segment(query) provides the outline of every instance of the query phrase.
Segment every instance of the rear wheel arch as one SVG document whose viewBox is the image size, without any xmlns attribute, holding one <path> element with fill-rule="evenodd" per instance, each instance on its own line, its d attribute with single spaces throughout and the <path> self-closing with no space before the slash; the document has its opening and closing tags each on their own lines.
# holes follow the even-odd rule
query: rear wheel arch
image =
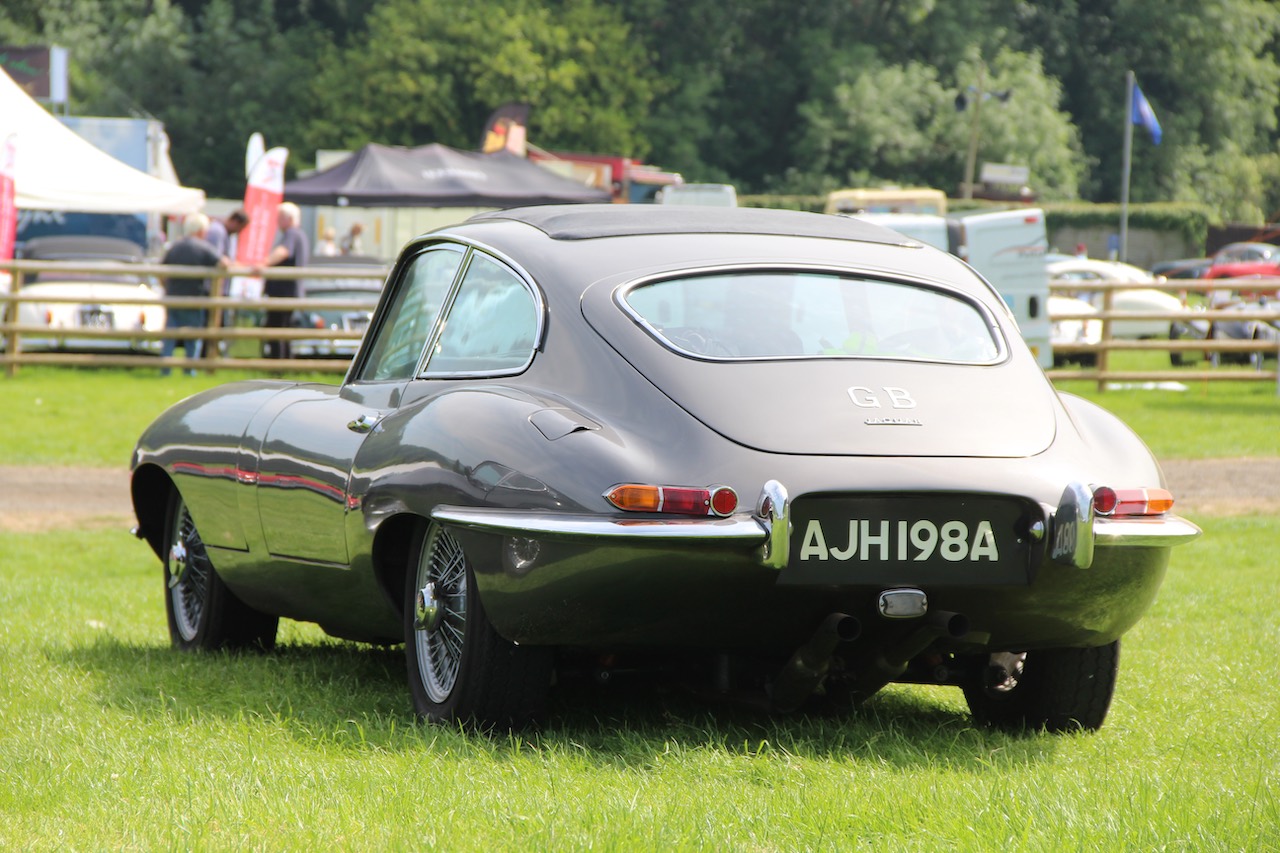
<svg viewBox="0 0 1280 853">
<path fill-rule="evenodd" d="M 378 527 L 372 548 L 373 560 L 373 570 L 377 584 L 385 597 L 403 618 L 404 612 L 404 593 L 406 578 L 416 557 L 416 548 L 430 521 L 414 514 L 404 513 L 388 518 Z"/>
<path fill-rule="evenodd" d="M 146 541 L 157 556 L 163 559 L 163 554 L 167 517 L 171 495 L 177 488 L 166 471 L 158 465 L 146 464 L 135 469 L 131 482 L 131 496 L 135 514 L 139 525 L 139 535 Z"/>
</svg>

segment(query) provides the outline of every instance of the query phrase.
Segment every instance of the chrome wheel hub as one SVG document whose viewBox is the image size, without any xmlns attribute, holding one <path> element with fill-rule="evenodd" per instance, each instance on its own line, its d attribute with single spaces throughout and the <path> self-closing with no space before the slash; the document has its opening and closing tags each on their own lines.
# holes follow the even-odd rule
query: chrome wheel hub
<svg viewBox="0 0 1280 853">
<path fill-rule="evenodd" d="M 417 592 L 414 627 L 419 631 L 433 631 L 439 626 L 444 614 L 440 602 L 436 597 L 434 582 L 430 582 Z"/>
</svg>

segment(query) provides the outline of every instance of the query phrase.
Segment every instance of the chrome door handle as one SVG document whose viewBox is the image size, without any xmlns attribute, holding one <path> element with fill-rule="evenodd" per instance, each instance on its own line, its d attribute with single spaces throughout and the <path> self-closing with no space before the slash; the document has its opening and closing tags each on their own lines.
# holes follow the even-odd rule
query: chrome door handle
<svg viewBox="0 0 1280 853">
<path fill-rule="evenodd" d="M 347 428 L 352 431 L 358 433 L 368 433 L 374 428 L 380 419 L 380 415 L 373 413 L 364 413 L 347 424 Z"/>
</svg>

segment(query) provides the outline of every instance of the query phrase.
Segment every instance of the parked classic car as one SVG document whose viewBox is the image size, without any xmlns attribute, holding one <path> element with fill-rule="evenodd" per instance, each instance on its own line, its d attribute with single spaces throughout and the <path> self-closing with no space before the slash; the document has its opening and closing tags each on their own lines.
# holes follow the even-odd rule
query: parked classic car
<svg viewBox="0 0 1280 853">
<path fill-rule="evenodd" d="M 130 338 L 67 334 L 79 331 L 120 330 L 159 332 L 165 328 L 165 309 L 159 302 L 163 295 L 154 282 L 129 270 L 127 264 L 142 262 L 146 258 L 143 248 L 129 240 L 100 236 L 60 235 L 29 239 L 22 247 L 21 256 L 24 260 L 102 262 L 102 269 L 89 272 L 47 271 L 26 275 L 20 291 L 24 296 L 55 299 L 59 301 L 18 303 L 18 323 L 27 327 L 41 327 L 61 333 L 25 335 L 20 342 L 23 350 L 103 351 L 122 350 L 159 354 L 162 345 L 159 339 Z"/>
<path fill-rule="evenodd" d="M 1173 547 L 1200 532 L 1174 513 L 1159 465 L 1135 434 L 1099 406 L 1053 389 L 994 289 L 957 258 L 861 220 L 787 211 L 575 204 L 490 212 L 410 241 L 392 269 L 368 334 L 340 385 L 244 380 L 200 393 L 172 406 L 141 435 L 131 463 L 137 531 L 161 559 L 171 641 L 179 649 L 273 646 L 279 617 L 312 622 L 336 637 L 404 646 L 413 708 L 426 719 L 516 725 L 541 712 L 554 679 L 592 670 L 602 676 L 666 662 L 722 694 L 764 697 L 781 712 L 815 701 L 856 703 L 894 681 L 960 686 L 976 718 L 997 726 L 1092 730 L 1103 723 L 1115 684 L 1120 639 L 1155 599 Z"/>
<path fill-rule="evenodd" d="M 1052 285 L 1112 283 L 1121 283 L 1129 285 L 1155 284 L 1155 276 L 1133 265 L 1098 259 L 1068 257 L 1050 261 L 1046 266 Z M 1135 286 L 1112 292 L 1111 310 L 1121 312 L 1150 313 L 1172 313 L 1182 311 L 1184 307 L 1178 296 L 1156 288 Z M 1053 322 L 1052 339 L 1055 349 L 1055 365 L 1072 360 L 1087 365 L 1096 364 L 1096 354 L 1082 353 L 1059 356 L 1057 344 L 1068 342 L 1099 342 L 1102 335 L 1102 324 L 1100 320 L 1071 319 Z M 1177 335 L 1182 322 L 1165 319 L 1112 319 L 1110 337 L 1118 339 L 1166 338 Z M 1100 311 L 1104 304 L 1104 294 L 1100 291 L 1081 290 L 1073 297 L 1055 296 L 1050 299 L 1050 315 L 1083 313 L 1091 309 Z"/>
<path fill-rule="evenodd" d="M 325 308 L 297 313 L 294 326 L 326 331 L 365 332 L 372 317 L 371 307 L 377 300 L 384 281 L 363 275 L 351 275 L 350 277 L 305 279 L 303 283 L 305 296 L 313 298 L 349 302 L 350 306 Z M 294 341 L 291 348 L 292 356 L 302 358 L 351 358 L 356 353 L 360 340 L 356 338 L 319 337 Z M 372 270 L 386 266 L 376 258 L 354 255 L 312 256 L 311 267 L 337 266 L 350 271 Z"/>
</svg>

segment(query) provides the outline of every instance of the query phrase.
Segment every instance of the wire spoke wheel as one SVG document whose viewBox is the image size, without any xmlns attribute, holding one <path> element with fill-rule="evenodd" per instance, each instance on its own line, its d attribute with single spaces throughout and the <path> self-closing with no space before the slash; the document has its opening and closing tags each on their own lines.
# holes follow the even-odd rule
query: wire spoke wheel
<svg viewBox="0 0 1280 853">
<path fill-rule="evenodd" d="M 182 496 L 175 489 L 170 498 L 162 554 L 167 618 L 171 641 L 176 648 L 183 650 L 247 649 L 268 650 L 274 646 L 279 617 L 253 609 L 239 599 L 224 584 L 215 567 L 189 508 Z"/>
<path fill-rule="evenodd" d="M 542 708 L 550 685 L 553 660 L 550 648 L 518 645 L 502 637 L 491 622 L 478 589 L 474 564 L 456 535 L 440 524 L 428 524 L 417 533 L 413 551 L 416 555 L 405 571 L 405 650 L 409 684 L 416 714 L 427 720 L 489 727 L 525 725 Z"/>
<path fill-rule="evenodd" d="M 169 540 L 171 545 L 166 556 L 167 587 L 171 600 L 175 627 L 184 641 L 191 642 L 196 638 L 208 603 L 212 567 L 204 545 L 185 503 L 179 500 L 173 519 L 173 529 Z"/>
<path fill-rule="evenodd" d="M 420 616 L 414 637 L 415 649 L 424 687 L 431 701 L 438 703 L 446 701 L 456 686 L 464 652 L 467 612 L 467 563 L 463 551 L 452 535 L 442 528 L 435 528 L 423 552 L 417 570 L 418 609 Z"/>
</svg>

